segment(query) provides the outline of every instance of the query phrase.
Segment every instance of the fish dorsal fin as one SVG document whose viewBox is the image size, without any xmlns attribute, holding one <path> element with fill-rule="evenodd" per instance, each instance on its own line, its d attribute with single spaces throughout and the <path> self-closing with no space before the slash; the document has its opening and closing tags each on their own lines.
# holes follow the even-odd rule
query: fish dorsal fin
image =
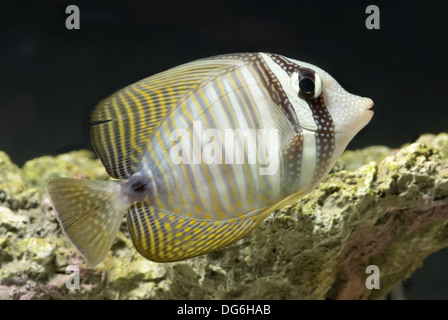
<svg viewBox="0 0 448 320">
<path fill-rule="evenodd" d="M 147 259 L 158 262 L 170 262 L 182 260 L 204 254 L 223 247 L 238 240 L 254 229 L 266 217 L 265 208 L 255 211 L 245 216 L 229 219 L 217 221 L 211 220 L 202 220 L 182 217 L 171 212 L 139 202 L 133 205 L 127 215 L 127 224 L 134 244 L 139 252 Z"/>
<path fill-rule="evenodd" d="M 187 96 L 208 81 L 230 70 L 244 64 L 247 60 L 245 55 L 223 55 L 215 57 L 194 61 L 168 70 L 141 80 L 118 91 L 100 102 L 93 111 L 91 118 L 92 123 L 91 134 L 92 142 L 96 151 L 107 171 L 113 177 L 119 179 L 125 179 L 132 175 L 138 168 L 142 156 L 147 146 L 153 132 L 165 116 L 179 104 Z"/>
</svg>

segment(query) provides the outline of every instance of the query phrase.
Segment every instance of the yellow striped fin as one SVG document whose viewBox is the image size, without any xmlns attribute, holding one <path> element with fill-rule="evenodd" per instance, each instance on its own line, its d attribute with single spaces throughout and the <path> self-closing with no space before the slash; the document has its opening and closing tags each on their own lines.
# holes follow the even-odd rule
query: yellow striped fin
<svg viewBox="0 0 448 320">
<path fill-rule="evenodd" d="M 234 56 L 225 56 L 225 55 L 196 61 L 182 65 L 144 79 L 126 87 L 116 92 L 99 103 L 94 110 L 91 117 L 93 123 L 91 134 L 93 145 L 108 173 L 113 177 L 119 179 L 126 179 L 136 171 L 140 163 L 141 158 L 147 147 L 152 133 L 164 117 L 182 101 L 187 96 L 195 91 L 210 80 L 221 74 L 245 63 Z"/>
<path fill-rule="evenodd" d="M 266 208 L 257 210 L 242 217 L 217 221 L 209 220 L 203 220 L 181 217 L 177 214 L 162 210 L 156 207 L 152 207 L 144 203 L 140 202 L 133 205 L 127 215 L 127 224 L 134 244 L 139 252 L 147 259 L 158 262 L 170 262 L 182 260 L 204 254 L 223 247 L 241 238 L 254 229 L 266 216 L 269 211 L 262 212 Z"/>
</svg>

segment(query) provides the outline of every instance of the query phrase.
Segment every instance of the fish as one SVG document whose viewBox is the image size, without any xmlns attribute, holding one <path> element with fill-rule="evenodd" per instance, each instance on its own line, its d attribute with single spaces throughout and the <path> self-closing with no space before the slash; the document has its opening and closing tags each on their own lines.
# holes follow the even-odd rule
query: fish
<svg viewBox="0 0 448 320">
<path fill-rule="evenodd" d="M 94 265 L 103 261 L 112 246 L 124 218 L 134 246 L 143 257 L 155 262 L 174 262 L 205 254 L 224 247 L 242 238 L 252 231 L 273 211 L 293 203 L 313 190 L 328 173 L 354 136 L 369 123 L 373 115 L 371 99 L 349 93 L 341 87 L 335 79 L 319 67 L 274 53 L 256 52 L 250 53 L 227 54 L 196 60 L 148 77 L 117 91 L 100 102 L 94 109 L 91 116 L 91 138 L 94 149 L 112 180 L 100 181 L 87 179 L 53 178 L 46 185 L 62 230 L 88 264 Z"/>
</svg>

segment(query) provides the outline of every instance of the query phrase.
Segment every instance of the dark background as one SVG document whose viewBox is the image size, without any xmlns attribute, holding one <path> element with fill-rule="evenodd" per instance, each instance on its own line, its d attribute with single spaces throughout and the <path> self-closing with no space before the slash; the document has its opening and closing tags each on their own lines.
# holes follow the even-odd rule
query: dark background
<svg viewBox="0 0 448 320">
<path fill-rule="evenodd" d="M 76 1 L 48 0 L 44 1 L 0 0 L 0 147 L 19 165 L 35 157 L 91 147 L 89 135 L 89 116 L 93 108 L 102 98 L 131 83 L 153 74 L 192 60 L 223 53 L 257 51 L 273 52 L 317 65 L 327 71 L 348 91 L 371 98 L 375 101 L 373 121 L 349 144 L 350 150 L 376 144 L 396 147 L 416 139 L 420 134 L 448 131 L 448 105 L 446 101 L 448 62 L 447 38 L 448 34 L 448 1 L 430 0 L 421 2 L 399 1 L 242 1 L 117 1 Z M 407 286 L 411 298 L 448 298 L 447 250 L 444 255 L 431 256 Z M 67 30 L 65 26 L 65 7 L 74 3 L 80 8 L 81 30 Z M 380 8 L 380 30 L 367 30 L 365 9 L 371 3 Z"/>
</svg>

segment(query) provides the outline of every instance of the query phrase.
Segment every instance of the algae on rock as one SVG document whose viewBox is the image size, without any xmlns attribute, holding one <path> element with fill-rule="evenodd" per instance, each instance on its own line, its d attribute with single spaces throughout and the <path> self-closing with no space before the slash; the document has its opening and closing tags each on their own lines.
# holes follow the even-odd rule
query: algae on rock
<svg viewBox="0 0 448 320">
<path fill-rule="evenodd" d="M 57 157 L 47 156 L 40 157 L 26 162 L 22 169 L 22 176 L 29 186 L 37 188 L 42 192 L 45 193 L 46 189 L 46 184 L 49 179 L 62 176 L 67 177 L 92 178 L 104 180 L 109 178 L 104 168 L 93 152 L 85 150 L 80 150 L 56 156 Z"/>
<path fill-rule="evenodd" d="M 93 179 L 108 179 L 100 161 L 87 151 L 73 152 L 55 157 L 44 157 L 28 161 L 21 170 L 12 164 L 6 154 L 0 152 L 0 299 L 379 299 L 389 292 L 396 283 L 408 278 L 429 254 L 448 246 L 448 134 L 443 133 L 438 135 L 423 135 L 415 142 L 395 151 L 384 147 L 371 147 L 345 153 L 327 178 L 311 193 L 290 206 L 278 210 L 250 234 L 236 243 L 210 254 L 175 263 L 160 264 L 149 261 L 140 256 L 133 246 L 123 222 L 120 233 L 105 261 L 97 266 L 87 266 L 61 232 L 44 187 L 49 178 L 57 176 L 88 176 Z M 366 267 L 375 264 L 380 270 L 381 289 L 366 289 Z M 68 289 L 66 269 L 70 265 L 77 265 L 80 271 L 80 289 Z"/>
</svg>

